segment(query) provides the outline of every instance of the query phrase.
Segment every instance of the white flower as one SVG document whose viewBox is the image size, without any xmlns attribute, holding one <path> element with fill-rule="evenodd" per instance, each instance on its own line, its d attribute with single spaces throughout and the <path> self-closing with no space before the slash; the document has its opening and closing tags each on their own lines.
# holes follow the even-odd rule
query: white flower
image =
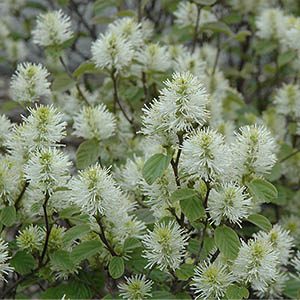
<svg viewBox="0 0 300 300">
<path fill-rule="evenodd" d="M 102 104 L 94 107 L 90 107 L 84 106 L 81 110 L 74 118 L 74 125 L 73 123 L 74 132 L 73 134 L 79 137 L 82 137 L 86 139 L 92 139 L 94 138 L 98 140 L 103 140 L 108 138 L 115 133 L 116 125 L 116 121 L 114 115 L 108 111 L 106 107 Z"/>
<path fill-rule="evenodd" d="M 197 21 L 197 5 L 194 3 L 186 1 L 182 2 L 179 2 L 177 9 L 174 13 L 176 20 L 175 22 L 179 25 L 183 27 L 188 26 L 195 26 Z M 215 16 L 210 12 L 204 9 L 201 9 L 200 13 L 199 24 L 201 25 L 209 22 L 213 22 L 217 20 Z"/>
<path fill-rule="evenodd" d="M 212 263 L 212 265 L 209 261 L 205 261 L 195 269 L 195 274 L 193 278 L 192 289 L 194 289 L 196 294 L 198 294 L 195 299 L 220 299 L 224 297 L 227 289 L 229 285 L 233 283 L 235 278 L 232 273 L 228 271 L 226 265 L 222 265 L 221 263 L 217 262 Z"/>
<path fill-rule="evenodd" d="M 181 160 L 182 167 L 188 174 L 205 179 L 206 180 L 213 179 L 217 176 L 224 173 L 227 168 L 227 165 L 231 162 L 231 158 L 229 154 L 228 150 L 224 143 L 224 139 L 222 135 L 218 133 L 213 129 L 205 128 L 197 131 L 191 135 L 183 142 L 182 149 L 182 162 Z"/>
<path fill-rule="evenodd" d="M 298 216 L 294 214 L 292 214 L 288 216 L 283 216 L 280 222 L 284 229 L 288 231 L 290 235 L 294 238 L 296 244 L 299 245 L 300 243 L 300 220 Z"/>
<path fill-rule="evenodd" d="M 98 213 L 103 214 L 104 210 L 105 202 L 109 202 L 114 198 L 120 196 L 121 192 L 116 186 L 109 172 L 106 168 L 101 168 L 100 165 L 96 164 L 82 171 L 79 171 L 78 177 L 75 177 L 71 180 L 69 185 L 72 190 L 72 201 L 79 206 L 83 212 L 88 213 L 94 215 Z"/>
<path fill-rule="evenodd" d="M 99 38 L 94 42 L 92 44 L 91 49 L 92 55 L 92 59 L 95 64 L 98 68 L 104 69 L 106 68 L 110 71 L 120 71 L 131 63 L 134 53 L 132 45 L 129 41 L 120 35 L 113 33 L 109 33 L 105 34 L 101 34 Z"/>
<path fill-rule="evenodd" d="M 233 8 L 234 9 L 244 14 L 255 13 L 259 12 L 265 9 L 270 6 L 274 5 L 274 0 L 267 0 L 269 1 L 261 0 L 254 0 L 250 1 L 240 0 L 230 0 L 230 4 Z"/>
<path fill-rule="evenodd" d="M 0 282 L 2 281 L 6 281 L 5 276 L 6 275 L 10 272 L 13 271 L 13 268 L 9 266 L 8 260 L 10 259 L 8 251 L 8 245 L 1 237 L 0 240 Z"/>
<path fill-rule="evenodd" d="M 168 80 L 165 83 L 166 88 L 162 89 L 158 100 L 162 102 L 160 114 L 168 116 L 168 122 L 167 125 L 171 131 L 174 127 L 178 131 L 189 131 L 196 125 L 202 126 L 207 120 L 209 115 L 207 109 L 208 101 L 209 101 L 207 92 L 205 88 L 198 78 L 194 76 L 191 73 L 188 72 L 184 73 L 174 73 L 172 77 L 172 81 Z"/>
<path fill-rule="evenodd" d="M 41 64 L 25 63 L 19 64 L 15 73 L 12 77 L 10 85 L 10 92 L 13 100 L 20 103 L 33 102 L 37 101 L 43 96 L 49 96 L 51 92 L 50 91 L 50 82 L 46 79 L 49 75 L 48 71 Z"/>
<path fill-rule="evenodd" d="M 151 280 L 146 279 L 146 275 L 142 275 L 138 274 L 140 275 L 134 275 L 130 277 L 125 277 L 126 281 L 126 283 L 119 283 L 118 287 L 120 291 L 120 295 L 123 299 L 138 300 L 142 300 L 147 298 L 152 297 L 151 291 L 153 283 Z"/>
<path fill-rule="evenodd" d="M 299 277 L 300 279 L 300 251 L 298 250 L 295 255 L 291 261 L 291 263 L 294 267 L 297 273 L 297 274 Z"/>
<path fill-rule="evenodd" d="M 63 121 L 63 114 L 58 111 L 57 109 L 52 106 L 45 106 L 41 105 L 34 108 L 29 108 L 30 115 L 26 119 L 23 115 L 24 125 L 22 133 L 22 137 L 25 143 L 29 143 L 33 148 L 38 147 L 38 148 L 43 147 L 54 146 L 61 141 L 61 140 L 66 134 L 65 130 L 67 123 Z"/>
<path fill-rule="evenodd" d="M 275 39 L 279 40 L 283 34 L 284 27 L 283 25 L 285 20 L 284 15 L 282 10 L 274 8 L 270 9 L 267 9 L 263 10 L 256 20 L 257 32 L 257 34 L 260 38 L 265 39 Z"/>
<path fill-rule="evenodd" d="M 169 116 L 165 114 L 162 114 L 164 103 L 154 99 L 149 106 L 145 106 L 142 110 L 144 114 L 143 114 L 142 118 L 143 126 L 141 130 L 142 133 L 150 138 L 150 139 L 163 145 L 171 145 L 175 143 L 177 139 L 176 132 L 169 132 Z"/>
<path fill-rule="evenodd" d="M 174 70 L 181 73 L 185 72 L 189 72 L 195 76 L 196 76 L 201 79 L 204 78 L 205 74 L 205 69 L 206 65 L 205 61 L 200 59 L 200 55 L 198 49 L 197 49 L 193 52 L 195 53 L 186 52 L 180 53 L 176 59 L 175 58 Z"/>
<path fill-rule="evenodd" d="M 254 174 L 259 176 L 268 173 L 272 168 L 276 161 L 275 150 L 276 152 L 276 144 L 274 139 L 268 129 L 262 125 L 252 125 L 250 126 L 245 126 L 240 128 L 236 135 L 236 141 L 232 144 L 231 148 L 233 153 L 234 161 L 234 165 L 237 172 L 240 176 Z"/>
<path fill-rule="evenodd" d="M 0 149 L 6 141 L 8 137 L 11 132 L 13 126 L 9 119 L 4 115 L 0 115 Z"/>
<path fill-rule="evenodd" d="M 4 41 L 4 46 L 6 55 L 6 59 L 11 62 L 13 62 L 24 61 L 28 54 L 28 49 L 25 42 L 22 40 L 15 40 L 11 38 L 6 38 Z"/>
<path fill-rule="evenodd" d="M 69 158 L 59 150 L 55 148 L 44 148 L 33 153 L 27 164 L 25 165 L 24 170 L 25 176 L 27 180 L 29 180 L 30 184 L 41 189 L 45 193 L 52 194 L 54 189 L 58 187 L 65 186 L 69 177 L 69 168 L 71 164 L 68 159 Z"/>
<path fill-rule="evenodd" d="M 239 186 L 234 183 L 224 183 L 218 188 L 212 188 L 209 194 L 208 203 L 208 211 L 213 222 L 218 226 L 222 220 L 222 219 L 229 220 L 229 222 L 240 225 L 243 219 L 247 217 L 250 212 L 251 202 L 251 198 L 247 194 L 244 188 Z"/>
<path fill-rule="evenodd" d="M 57 10 L 59 11 L 54 11 L 39 15 L 37 18 L 36 28 L 32 32 L 33 42 L 38 45 L 46 47 L 49 46 L 57 46 L 62 44 L 71 38 L 73 34 L 71 21 L 69 16 L 65 15 L 62 10 Z"/>
<path fill-rule="evenodd" d="M 141 21 L 141 27 L 142 35 L 144 40 L 150 40 L 152 37 L 154 33 L 154 26 L 153 22 L 152 22 L 148 19 L 143 18 Z"/>
<path fill-rule="evenodd" d="M 282 115 L 293 117 L 291 118 L 300 117 L 300 89 L 298 85 L 290 84 L 284 84 L 277 92 L 274 101 L 275 106 L 276 104 L 276 109 L 279 114 L 284 114 Z"/>
<path fill-rule="evenodd" d="M 161 218 L 165 216 L 170 216 L 170 213 L 168 209 L 171 205 L 170 199 L 172 194 L 177 188 L 172 168 L 169 166 L 162 176 L 155 181 L 152 185 L 147 184 L 145 180 L 140 181 L 141 185 L 141 189 L 143 193 L 147 198 L 146 202 L 153 214 L 157 218 Z M 171 204 L 173 208 L 179 208 L 179 206 L 174 203 Z"/>
<path fill-rule="evenodd" d="M 30 252 L 35 251 L 40 251 L 42 246 L 43 240 L 45 236 L 45 232 L 42 227 L 36 226 L 38 225 L 30 225 L 21 231 L 20 232 L 16 239 L 16 242 L 19 248 L 23 250 L 27 250 L 27 248 Z"/>
<path fill-rule="evenodd" d="M 153 231 L 148 230 L 148 234 L 144 236 L 142 241 L 145 248 L 143 257 L 147 258 L 148 262 L 146 268 L 150 268 L 156 264 L 161 271 L 165 271 L 169 269 L 176 270 L 179 266 L 185 254 L 185 249 L 189 237 L 184 230 L 180 228 L 178 224 L 173 221 L 172 222 L 156 224 L 155 223 Z"/>
<path fill-rule="evenodd" d="M 136 55 L 136 59 L 139 63 L 141 66 L 143 71 L 145 72 L 154 71 L 159 72 L 163 72 L 170 68 L 171 64 L 171 61 L 168 50 L 166 46 L 160 46 L 159 44 L 155 43 L 150 43 L 143 47 Z"/>
<path fill-rule="evenodd" d="M 233 267 L 233 274 L 237 277 L 239 281 L 243 281 L 247 283 L 251 283 L 251 286 L 255 289 L 259 291 L 265 291 L 267 285 L 275 279 L 277 275 L 278 257 L 278 252 L 274 251 L 271 243 L 266 240 L 258 239 L 250 239 L 247 245 L 243 240 L 238 256 L 234 262 Z"/>
<path fill-rule="evenodd" d="M 287 45 L 291 48 L 297 50 L 299 50 L 300 44 L 300 40 L 299 42 L 300 36 L 300 19 L 299 17 L 289 16 L 286 18 L 287 25 L 285 26 L 286 30 L 285 35 L 283 38 L 283 44 L 285 41 Z"/>
<path fill-rule="evenodd" d="M 254 235 L 256 239 L 263 239 L 269 241 L 273 248 L 273 249 L 279 253 L 279 262 L 284 265 L 286 265 L 291 255 L 293 244 L 294 239 L 290 236 L 288 231 L 283 229 L 280 225 L 276 224 L 275 224 L 272 229 L 271 228 L 270 232 L 265 232 L 261 231 Z"/>
<path fill-rule="evenodd" d="M 0 209 L 1 207 L 9 205 L 13 205 L 15 200 L 17 196 L 18 188 L 18 184 L 20 176 L 20 175 L 17 171 L 13 166 L 11 162 L 4 158 L 0 160 Z"/>
<path fill-rule="evenodd" d="M 134 48 L 137 48 L 143 44 L 143 40 L 144 38 L 142 30 L 141 23 L 137 23 L 133 18 L 129 17 L 124 17 L 126 18 L 118 19 L 112 23 L 108 25 L 108 31 L 113 34 L 122 36 L 130 42 Z"/>
<path fill-rule="evenodd" d="M 255 290 L 254 288 L 254 294 L 260 298 L 261 299 L 271 299 L 269 300 L 278 299 L 282 299 L 282 297 L 281 297 L 285 287 L 286 287 L 286 282 L 289 278 L 289 276 L 285 273 L 278 273 L 274 279 L 274 280 L 269 283 L 264 291 L 260 290 Z"/>
</svg>

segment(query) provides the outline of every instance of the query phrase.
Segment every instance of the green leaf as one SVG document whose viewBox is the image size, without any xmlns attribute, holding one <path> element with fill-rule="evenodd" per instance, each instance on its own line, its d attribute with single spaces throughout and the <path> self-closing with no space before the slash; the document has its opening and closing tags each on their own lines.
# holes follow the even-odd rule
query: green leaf
<svg viewBox="0 0 300 300">
<path fill-rule="evenodd" d="M 181 192 L 175 192 L 175 197 L 181 198 L 180 202 L 180 206 L 185 216 L 192 222 L 205 216 L 205 211 L 202 202 L 200 198 L 195 191 L 194 191 L 190 189 L 183 189 L 181 190 L 177 190 Z M 186 192 L 186 195 L 184 195 L 184 192 Z M 174 192 L 173 195 L 171 196 L 174 196 Z"/>
<path fill-rule="evenodd" d="M 78 263 L 95 255 L 99 253 L 103 250 L 103 248 L 100 242 L 101 241 L 94 240 L 90 240 L 92 241 L 87 241 L 83 242 L 75 247 L 74 248 L 71 253 L 71 259 L 72 259 L 74 263 Z"/>
<path fill-rule="evenodd" d="M 62 250 L 59 250 L 51 254 L 50 255 L 50 259 L 51 263 L 53 266 L 57 266 L 60 270 L 69 271 L 73 269 L 75 265 L 70 256 L 70 253 L 66 251 Z"/>
<path fill-rule="evenodd" d="M 100 155 L 100 148 L 99 143 L 96 139 L 93 139 L 82 142 L 78 148 L 76 154 L 76 165 L 78 169 L 83 169 L 95 163 L 98 159 Z"/>
<path fill-rule="evenodd" d="M 256 200 L 260 202 L 264 202 L 268 203 L 271 202 L 278 197 L 278 193 L 277 190 L 274 185 L 273 185 L 269 182 L 265 180 L 256 178 L 258 179 L 254 179 L 249 183 L 247 185 L 251 194 Z"/>
<path fill-rule="evenodd" d="M 73 76 L 77 78 L 84 74 L 89 73 L 96 73 L 98 71 L 94 63 L 90 61 L 85 61 L 81 63 L 73 73 Z"/>
<path fill-rule="evenodd" d="M 67 74 L 63 73 L 62 74 L 56 75 L 54 80 L 52 84 L 52 90 L 55 92 L 63 92 L 69 89 L 75 85 L 75 81 L 68 76 Z"/>
<path fill-rule="evenodd" d="M 158 300 L 165 299 L 163 300 L 168 299 L 174 299 L 174 294 L 173 296 L 170 292 L 166 291 L 152 291 L 152 298 L 150 299 L 160 299 Z"/>
<path fill-rule="evenodd" d="M 171 196 L 171 201 L 174 202 L 184 200 L 186 200 L 193 197 L 198 197 L 198 194 L 196 190 L 188 188 L 182 188 L 173 192 Z"/>
<path fill-rule="evenodd" d="M 255 45 L 255 47 L 257 54 L 262 55 L 268 54 L 278 48 L 278 46 L 277 42 L 268 40 L 258 40 Z"/>
<path fill-rule="evenodd" d="M 26 7 L 36 9 L 43 11 L 47 11 L 47 6 L 46 6 L 41 3 L 36 2 L 32 1 L 28 1 L 27 3 L 26 1 Z"/>
<path fill-rule="evenodd" d="M 194 273 L 194 266 L 191 264 L 182 264 L 179 269 L 177 269 L 175 273 L 178 279 L 184 281 L 185 281 L 192 277 Z"/>
<path fill-rule="evenodd" d="M 155 181 L 158 178 L 162 176 L 164 172 L 167 168 L 171 160 L 171 156 L 167 156 L 163 154 L 155 154 L 148 159 L 144 165 L 143 170 L 143 176 L 146 181 L 149 185 L 152 185 Z"/>
<path fill-rule="evenodd" d="M 35 265 L 35 261 L 32 255 L 24 251 L 18 251 L 10 261 L 10 264 L 13 268 L 14 266 L 15 271 L 22 275 L 28 274 L 29 273 L 34 269 Z"/>
<path fill-rule="evenodd" d="M 239 251 L 240 245 L 239 237 L 238 236 L 234 230 L 224 225 L 220 227 L 215 228 L 214 237 L 216 245 L 222 254 L 229 259 L 235 259 L 237 256 Z"/>
<path fill-rule="evenodd" d="M 264 216 L 259 214 L 251 214 L 247 219 L 248 221 L 257 226 L 263 230 L 267 232 L 271 230 L 272 226 L 272 225 L 268 219 Z"/>
<path fill-rule="evenodd" d="M 215 4 L 217 0 L 194 0 L 195 3 L 205 6 L 210 6 Z"/>
<path fill-rule="evenodd" d="M 226 291 L 226 297 L 231 300 L 231 299 L 235 299 L 240 300 L 244 298 L 244 299 L 248 299 L 249 295 L 249 292 L 247 288 L 238 286 L 234 284 L 233 284 L 229 286 Z"/>
<path fill-rule="evenodd" d="M 148 208 L 141 208 L 134 211 L 134 212 L 137 217 L 140 221 L 142 221 L 146 224 L 151 224 L 155 223 L 155 217 L 153 216 L 153 212 Z"/>
<path fill-rule="evenodd" d="M 2 209 L 0 215 L 0 222 L 6 226 L 9 227 L 13 225 L 16 221 L 16 210 L 14 206 L 7 206 Z"/>
<path fill-rule="evenodd" d="M 132 238 L 130 237 L 126 239 L 123 246 L 123 250 L 126 252 L 130 252 L 135 249 L 140 247 L 141 245 L 141 243 L 139 239 L 135 238 Z"/>
<path fill-rule="evenodd" d="M 115 279 L 119 278 L 123 275 L 125 267 L 124 266 L 124 262 L 123 258 L 115 256 L 110 260 L 109 265 L 109 273 L 113 279 Z"/>
<path fill-rule="evenodd" d="M 286 52 L 285 52 L 278 55 L 277 60 L 278 67 L 280 68 L 294 60 L 294 59 L 296 56 L 296 55 L 295 51 L 291 50 Z"/>
<path fill-rule="evenodd" d="M 299 299 L 300 287 L 300 280 L 298 279 L 293 278 L 286 281 L 285 286 L 283 293 L 286 296 L 292 299 Z"/>
<path fill-rule="evenodd" d="M 233 33 L 229 27 L 229 26 L 222 22 L 218 22 L 216 21 L 217 22 L 212 22 L 206 23 L 201 26 L 201 30 L 207 31 L 211 31 L 218 34 L 223 33 L 229 36 L 232 36 L 233 34 Z"/>
<path fill-rule="evenodd" d="M 66 231 L 66 232 L 64 235 L 63 240 L 64 244 L 68 244 L 73 242 L 74 240 L 79 239 L 87 234 L 91 231 L 90 226 L 85 224 L 81 224 L 83 225 L 77 225 L 73 227 Z"/>
</svg>

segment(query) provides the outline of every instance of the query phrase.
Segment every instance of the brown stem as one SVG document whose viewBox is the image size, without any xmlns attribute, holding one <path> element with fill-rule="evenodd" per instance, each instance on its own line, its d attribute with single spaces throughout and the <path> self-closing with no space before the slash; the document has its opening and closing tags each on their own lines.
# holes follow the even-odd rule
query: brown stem
<svg viewBox="0 0 300 300">
<path fill-rule="evenodd" d="M 15 207 L 17 211 L 20 201 L 21 201 L 24 194 L 26 190 L 29 185 L 29 183 L 30 182 L 26 181 L 18 197 L 15 202 Z"/>
<path fill-rule="evenodd" d="M 71 79 L 75 81 L 76 83 L 75 85 L 79 95 L 80 99 L 82 99 L 89 107 L 90 105 L 90 104 L 84 95 L 76 79 L 70 71 L 62 57 L 61 55 L 59 58 L 59 59 L 64 69 L 70 78 Z"/>
<path fill-rule="evenodd" d="M 197 14 L 195 27 L 194 31 L 194 35 L 192 45 L 192 53 L 194 52 L 196 47 L 198 35 L 199 26 L 200 18 L 201 6 L 199 5 L 197 5 Z"/>
<path fill-rule="evenodd" d="M 121 111 L 128 122 L 132 125 L 134 125 L 133 121 L 134 120 L 130 119 L 122 105 L 120 100 L 119 98 L 117 85 L 116 70 L 114 69 L 112 69 L 111 73 L 111 77 L 113 84 L 113 88 L 114 106 L 114 113 L 116 109 L 116 104 L 118 105 Z"/>
<path fill-rule="evenodd" d="M 97 221 L 99 225 L 101 232 L 100 231 L 99 236 L 101 240 L 105 246 L 108 251 L 109 251 L 112 256 L 118 256 L 114 249 L 113 248 L 108 241 L 105 234 L 105 230 L 103 225 L 101 221 L 101 218 L 97 218 Z"/>
<path fill-rule="evenodd" d="M 45 199 L 43 206 L 44 218 L 45 219 L 46 233 L 45 241 L 40 259 L 39 260 L 39 266 L 41 266 L 43 265 L 43 261 L 45 257 L 47 250 L 48 245 L 51 232 L 52 227 L 50 226 L 47 213 L 47 207 L 48 201 L 50 197 L 49 193 L 47 191 Z"/>
</svg>

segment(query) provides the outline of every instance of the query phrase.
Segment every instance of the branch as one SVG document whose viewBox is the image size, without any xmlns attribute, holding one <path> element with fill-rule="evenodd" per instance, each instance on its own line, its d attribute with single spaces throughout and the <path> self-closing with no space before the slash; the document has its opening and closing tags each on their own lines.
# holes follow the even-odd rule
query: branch
<svg viewBox="0 0 300 300">
<path fill-rule="evenodd" d="M 45 257 L 47 250 L 48 245 L 51 232 L 51 228 L 52 228 L 49 223 L 47 212 L 47 207 L 48 201 L 50 197 L 49 193 L 47 191 L 45 199 L 43 206 L 44 218 L 45 219 L 46 233 L 45 241 L 40 259 L 39 260 L 39 265 L 40 267 L 43 266 L 43 261 Z"/>
</svg>

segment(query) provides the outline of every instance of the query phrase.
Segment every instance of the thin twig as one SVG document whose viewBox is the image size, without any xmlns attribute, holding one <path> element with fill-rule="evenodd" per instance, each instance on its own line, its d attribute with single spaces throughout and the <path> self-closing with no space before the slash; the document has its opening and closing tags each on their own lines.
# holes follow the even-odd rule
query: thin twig
<svg viewBox="0 0 300 300">
<path fill-rule="evenodd" d="M 200 20 L 201 6 L 199 5 L 197 5 L 197 14 L 195 27 L 194 31 L 194 35 L 192 45 L 192 53 L 194 53 L 196 47 L 198 35 L 199 24 Z"/>
<path fill-rule="evenodd" d="M 75 81 L 76 83 L 75 85 L 79 95 L 80 99 L 82 99 L 89 107 L 90 105 L 90 104 L 84 95 L 76 79 L 70 71 L 63 59 L 61 55 L 59 58 L 59 59 L 66 72 L 70 78 L 71 79 Z"/>
<path fill-rule="evenodd" d="M 41 266 L 43 265 L 43 261 L 46 254 L 48 245 L 51 232 L 52 227 L 50 226 L 47 213 L 47 207 L 48 201 L 50 197 L 49 193 L 47 191 L 45 198 L 45 200 L 43 204 L 44 220 L 45 218 L 46 234 L 45 241 L 40 259 L 39 260 L 39 266 Z"/>
</svg>

